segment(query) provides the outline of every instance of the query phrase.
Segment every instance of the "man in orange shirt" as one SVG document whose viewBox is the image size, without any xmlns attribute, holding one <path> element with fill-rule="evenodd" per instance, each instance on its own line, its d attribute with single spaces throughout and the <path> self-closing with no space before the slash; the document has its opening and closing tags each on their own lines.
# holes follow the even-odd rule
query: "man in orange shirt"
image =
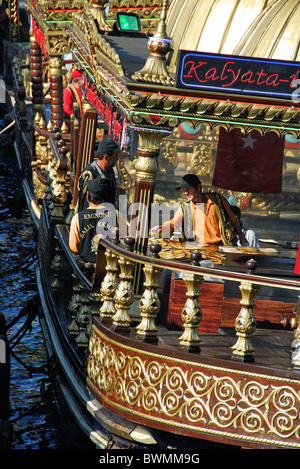
<svg viewBox="0 0 300 469">
<path fill-rule="evenodd" d="M 70 117 L 73 112 L 73 103 L 77 103 L 79 107 L 81 114 L 82 110 L 82 97 L 81 95 L 82 77 L 83 74 L 81 70 L 75 69 L 72 75 L 72 83 L 64 90 L 63 97 L 63 107 L 64 111 L 65 121 L 68 125 L 70 122 Z"/>
<path fill-rule="evenodd" d="M 182 177 L 181 184 L 176 188 L 186 196 L 187 200 L 177 211 L 173 219 L 162 224 L 163 225 L 152 228 L 152 234 L 170 235 L 176 230 L 181 229 L 184 235 L 185 239 L 190 241 L 194 240 L 202 244 L 227 245 L 237 245 L 237 236 L 239 236 L 242 245 L 249 245 L 242 230 L 238 219 L 232 212 L 229 204 L 225 198 L 217 193 L 203 193 L 201 183 L 198 177 L 193 174 L 188 174 Z"/>
</svg>

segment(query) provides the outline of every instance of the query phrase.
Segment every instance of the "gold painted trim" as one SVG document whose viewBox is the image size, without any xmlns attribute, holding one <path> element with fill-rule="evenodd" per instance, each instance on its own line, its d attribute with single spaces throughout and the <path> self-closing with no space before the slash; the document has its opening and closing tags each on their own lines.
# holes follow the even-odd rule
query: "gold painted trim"
<svg viewBox="0 0 300 469">
<path fill-rule="evenodd" d="M 119 342 L 112 338 L 105 335 L 105 333 L 98 329 L 94 324 L 92 327 L 92 332 L 94 331 L 99 337 L 104 339 L 108 341 L 110 345 L 114 345 L 122 348 L 129 351 L 134 352 L 138 354 L 144 354 L 150 357 L 166 359 L 164 358 L 167 357 L 169 361 L 173 362 L 177 364 L 182 364 L 188 366 L 193 366 L 197 365 L 202 367 L 206 369 L 212 369 L 210 370 L 229 372 L 247 376 L 260 378 L 267 379 L 272 379 L 272 381 L 276 381 L 283 382 L 291 384 L 296 384 L 300 385 L 300 374 L 299 376 L 299 380 L 293 379 L 283 378 L 276 376 L 260 373 L 250 372 L 244 369 L 240 370 L 232 368 L 224 367 L 202 363 L 197 363 L 197 361 L 193 361 L 185 360 L 178 358 L 174 358 L 166 353 L 165 354 L 161 354 L 144 350 L 138 347 L 129 346 Z"/>
<path fill-rule="evenodd" d="M 98 399 L 112 409 L 134 420 L 152 422 L 155 427 L 165 427 L 166 431 L 172 430 L 180 434 L 181 430 L 185 430 L 189 436 L 213 435 L 217 438 L 224 438 L 248 446 L 262 445 L 298 448 L 300 444 L 296 441 L 300 426 L 298 413 L 300 380 L 287 379 L 270 375 L 201 363 L 168 356 L 117 342 L 93 325 L 90 346 L 91 353 L 88 366 L 88 386 Z M 131 352 L 132 356 L 126 355 L 126 351 Z M 276 387 L 276 382 L 284 384 Z M 126 392 L 126 401 L 122 396 Z M 211 373 L 203 373 L 204 369 Z M 114 370 L 114 375 L 108 370 Z M 267 435 L 274 435 L 273 439 Z M 100 387 L 103 386 L 103 395 Z"/>
<path fill-rule="evenodd" d="M 226 438 L 230 440 L 240 440 L 241 444 L 247 442 L 247 443 L 260 444 L 290 448 L 300 448 L 300 444 L 292 443 L 288 443 L 278 439 L 278 441 L 265 438 L 253 437 L 245 437 L 228 432 L 222 431 L 210 430 L 202 427 L 200 431 L 199 428 L 185 425 L 173 421 L 160 419 L 159 420 L 155 418 L 150 415 L 147 415 L 147 419 L 154 422 L 164 423 L 169 427 L 171 432 L 173 427 L 177 427 L 183 429 L 195 431 L 200 435 L 210 435 L 222 438 Z M 128 407 L 117 405 L 113 402 L 107 399 L 101 394 L 101 400 L 111 406 L 128 414 Z M 87 383 L 89 388 L 95 392 L 99 397 L 99 390 L 92 381 L 88 377 Z M 138 417 L 142 416 L 140 412 L 134 412 L 131 407 L 129 413 Z"/>
</svg>

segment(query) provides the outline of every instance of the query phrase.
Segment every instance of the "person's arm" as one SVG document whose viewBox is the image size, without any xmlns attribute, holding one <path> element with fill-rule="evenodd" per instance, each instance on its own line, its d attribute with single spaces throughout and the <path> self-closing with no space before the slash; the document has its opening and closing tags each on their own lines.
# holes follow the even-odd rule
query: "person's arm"
<svg viewBox="0 0 300 469">
<path fill-rule="evenodd" d="M 63 107 L 65 115 L 69 117 L 73 114 L 73 100 L 70 89 L 68 88 L 66 88 L 63 93 Z"/>
<path fill-rule="evenodd" d="M 172 234 L 173 233 L 174 223 L 174 219 L 173 219 L 169 221 L 162 224 L 163 225 L 158 225 L 152 228 L 151 230 L 151 234 L 155 235 L 168 233 Z"/>
<path fill-rule="evenodd" d="M 258 248 L 259 246 L 259 242 L 258 238 L 256 234 L 253 230 L 249 230 L 244 227 L 244 232 L 247 240 L 250 247 Z"/>
<path fill-rule="evenodd" d="M 238 220 L 234 221 L 236 222 L 232 222 L 233 226 L 239 237 L 240 238 L 241 246 L 249 246 L 249 244 L 245 236 L 245 235 L 242 230 L 240 224 Z"/>
<path fill-rule="evenodd" d="M 225 198 L 223 201 L 224 208 L 226 209 L 226 210 L 234 228 L 240 239 L 240 242 L 242 246 L 248 246 L 249 244 L 242 230 L 241 226 L 237 217 L 235 216 L 230 208 L 229 204 Z"/>
<path fill-rule="evenodd" d="M 165 222 L 161 225 L 156 226 L 151 229 L 151 234 L 158 235 L 158 234 L 167 235 L 168 237 L 172 235 L 175 229 L 182 227 L 182 212 L 180 207 L 176 212 L 174 218 L 169 221 Z"/>
<path fill-rule="evenodd" d="M 69 247 L 72 252 L 76 254 L 79 254 L 80 250 L 80 240 L 79 233 L 78 218 L 78 214 L 75 214 L 71 221 L 69 237 Z"/>
</svg>

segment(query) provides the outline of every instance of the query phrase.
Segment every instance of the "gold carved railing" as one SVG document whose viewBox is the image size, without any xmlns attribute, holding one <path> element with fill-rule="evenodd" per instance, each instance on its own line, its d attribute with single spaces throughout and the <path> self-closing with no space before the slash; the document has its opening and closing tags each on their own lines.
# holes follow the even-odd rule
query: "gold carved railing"
<svg viewBox="0 0 300 469">
<path fill-rule="evenodd" d="M 192 252 L 189 264 L 179 264 L 175 261 L 167 261 L 160 258 L 158 254 L 161 248 L 159 244 L 152 244 L 149 249 L 149 256 L 143 256 L 133 250 L 134 240 L 130 238 L 126 238 L 123 243 L 117 242 L 113 243 L 106 239 L 101 240 L 100 249 L 106 248 L 105 254 L 107 261 L 106 267 L 107 273 L 102 283 L 101 291 L 103 302 L 100 312 L 100 318 L 106 319 L 110 318 L 117 331 L 129 332 L 131 323 L 128 311 L 134 299 L 132 291 L 133 270 L 136 264 L 144 264 L 143 270 L 145 275 L 144 291 L 139 301 L 139 308 L 141 315 L 141 321 L 136 328 L 138 338 L 149 343 L 158 343 L 155 321 L 160 308 L 160 302 L 156 291 L 159 278 L 165 269 L 184 272 L 183 278 L 186 285 L 186 302 L 182 312 L 183 333 L 179 339 L 179 347 L 189 352 L 200 352 L 200 338 L 197 330 L 202 318 L 202 314 L 199 301 L 201 285 L 205 276 L 239 283 L 239 288 L 241 292 L 241 308 L 235 322 L 237 339 L 235 344 L 232 348 L 232 356 L 246 362 L 253 361 L 253 349 L 251 343 L 251 338 L 256 329 L 256 321 L 254 313 L 255 299 L 262 288 L 267 287 L 293 290 L 297 300 L 300 287 L 298 282 L 271 278 L 254 275 L 258 264 L 251 258 L 246 265 L 248 271 L 244 274 L 217 269 L 200 267 L 201 255 L 198 251 Z M 298 311 L 293 321 L 296 340 L 293 344 L 293 349 L 300 347 L 298 339 L 300 330 Z M 117 273 L 120 269 L 119 283 L 117 287 Z M 293 365 L 300 366 L 297 358 Z"/>
<path fill-rule="evenodd" d="M 291 364 L 296 370 L 300 365 L 300 328 L 298 299 L 300 287 L 297 281 L 266 277 L 255 275 L 256 261 L 250 259 L 247 263 L 247 273 L 240 273 L 205 267 L 200 267 L 201 255 L 198 251 L 192 252 L 190 262 L 184 263 L 159 258 L 160 247 L 157 243 L 149 246 L 148 255 L 142 255 L 134 250 L 134 239 L 129 237 L 121 241 L 116 240 L 102 239 L 98 246 L 97 261 L 93 278 L 86 282 L 88 289 L 100 302 L 98 311 L 93 313 L 104 324 L 108 324 L 115 332 L 128 336 L 133 327 L 133 323 L 137 322 L 135 337 L 140 341 L 150 344 L 159 344 L 160 340 L 157 325 L 157 317 L 160 310 L 160 299 L 157 291 L 159 280 L 165 269 L 184 273 L 183 277 L 186 287 L 186 300 L 181 316 L 183 332 L 179 338 L 178 349 L 192 353 L 201 354 L 201 338 L 198 331 L 202 318 L 202 313 L 199 299 L 201 295 L 200 289 L 205 276 L 223 281 L 238 282 L 241 294 L 240 311 L 235 321 L 236 341 L 232 347 L 231 354 L 232 358 L 244 362 L 254 362 L 254 350 L 251 343 L 251 339 L 256 329 L 255 306 L 255 299 L 262 288 L 269 287 L 294 291 L 296 304 L 291 325 L 295 330 L 293 343 L 291 344 L 292 356 Z M 72 270 L 80 272 L 81 277 L 85 279 L 85 274 L 81 272 L 68 248 L 68 227 L 58 224 L 56 228 L 56 236 L 60 240 L 55 249 L 64 252 L 73 264 Z M 135 296 L 133 286 L 134 282 L 135 268 L 137 264 L 142 264 L 144 275 L 144 287 L 139 296 Z M 53 217 L 53 200 L 48 205 L 49 216 Z M 132 314 L 133 303 L 137 303 L 134 312 L 138 308 L 139 315 Z M 58 268 L 61 261 L 56 262 Z"/>
<path fill-rule="evenodd" d="M 213 439 L 253 447 L 300 447 L 298 435 L 300 426 L 298 414 L 300 380 L 297 371 L 299 367 L 299 307 L 295 307 L 293 353 L 291 362 L 277 374 L 274 368 L 246 362 L 253 362 L 254 354 L 252 343 L 256 326 L 255 311 L 255 300 L 259 290 L 269 287 L 294 291 L 296 300 L 299 294 L 299 286 L 297 282 L 262 277 L 254 274 L 256 265 L 253 261 L 247 263 L 248 272 L 244 274 L 199 266 L 200 255 L 194 251 L 189 264 L 159 258 L 160 245 L 152 244 L 146 256 L 134 252 L 134 239 L 115 240 L 103 239 L 98 246 L 96 269 L 94 273 L 80 269 L 75 257 L 68 248 L 68 227 L 57 224 L 54 232 L 52 254 L 47 262 L 51 270 L 44 280 L 50 282 L 49 291 L 53 303 L 64 307 L 64 321 L 71 341 L 83 358 L 83 369 L 87 369 L 87 386 L 101 406 L 106 404 L 118 414 L 143 425 L 174 431 L 174 434 L 195 436 L 198 431 L 200 439 L 208 435 Z M 236 339 L 230 335 L 228 359 L 214 360 L 200 344 L 204 339 L 197 329 L 202 317 L 199 296 L 203 279 L 205 275 L 238 283 L 241 293 L 241 307 L 235 323 Z M 164 330 L 158 320 L 160 304 L 157 288 L 159 279 L 165 269 L 183 272 L 186 286 L 186 302 L 182 311 L 183 332 L 172 335 L 172 342 L 168 347 Z M 137 263 L 142 265 L 145 276 L 143 289 L 139 298 L 134 296 L 132 285 Z M 215 334 L 210 344 L 219 348 L 220 335 Z M 140 319 L 131 314 L 134 303 L 138 304 Z M 289 429 L 285 424 L 289 420 Z"/>
</svg>

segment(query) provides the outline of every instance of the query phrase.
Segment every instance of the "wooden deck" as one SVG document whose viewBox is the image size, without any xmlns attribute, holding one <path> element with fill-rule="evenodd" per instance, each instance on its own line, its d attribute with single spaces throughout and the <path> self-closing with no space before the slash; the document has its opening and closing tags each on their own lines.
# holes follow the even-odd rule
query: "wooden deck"
<svg viewBox="0 0 300 469">
<path fill-rule="evenodd" d="M 250 366 L 267 367 L 275 371 L 285 374 L 287 370 L 291 371 L 291 346 L 294 336 L 294 332 L 290 330 L 262 329 L 258 328 L 252 337 L 251 342 L 254 349 L 254 355 L 255 363 Z M 207 357 L 219 360 L 228 360 L 228 365 L 232 364 L 231 347 L 236 343 L 236 331 L 232 328 L 220 328 L 219 334 L 200 334 L 201 343 L 200 346 L 201 350 L 198 356 L 202 358 Z M 167 347 L 176 350 L 179 343 L 179 338 L 182 333 L 181 331 L 172 331 L 168 330 L 162 326 L 159 326 L 159 344 Z M 296 379 L 300 379 L 300 370 L 294 371 Z M 244 364 L 245 369 L 251 364 Z"/>
<path fill-rule="evenodd" d="M 201 361 L 207 359 L 211 359 L 222 362 L 223 367 L 226 361 L 229 368 L 235 362 L 243 363 L 243 368 L 246 372 L 247 367 L 252 370 L 265 367 L 268 372 L 271 372 L 279 376 L 294 375 L 295 379 L 300 380 L 300 370 L 294 369 L 291 364 L 291 348 L 294 337 L 294 331 L 281 329 L 266 329 L 258 328 L 254 333 L 251 339 L 251 343 L 254 349 L 254 363 L 244 363 L 232 357 L 231 348 L 236 342 L 237 338 L 235 328 L 220 328 L 218 334 L 210 334 L 200 333 L 200 353 L 191 353 L 180 350 L 179 343 L 179 338 L 182 334 L 182 331 L 169 330 L 164 326 L 158 324 L 158 344 L 147 345 L 152 349 L 153 353 L 161 353 L 162 350 L 171 356 L 181 358 L 183 353 L 186 360 Z M 135 326 L 130 326 L 130 333 L 123 336 L 125 341 L 128 339 L 133 342 L 138 348 L 141 343 L 136 337 Z M 109 330 L 112 328 L 106 324 L 104 326 Z M 122 335 L 120 335 L 120 341 L 122 342 Z"/>
</svg>

